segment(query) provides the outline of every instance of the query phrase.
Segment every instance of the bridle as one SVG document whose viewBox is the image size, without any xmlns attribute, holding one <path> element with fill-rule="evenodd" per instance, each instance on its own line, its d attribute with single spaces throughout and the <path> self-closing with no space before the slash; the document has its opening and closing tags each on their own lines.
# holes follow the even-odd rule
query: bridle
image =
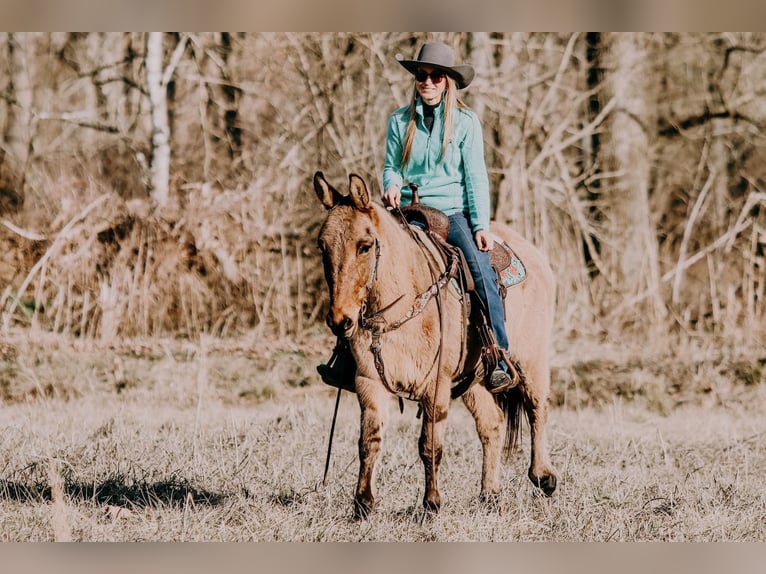
<svg viewBox="0 0 766 574">
<path fill-rule="evenodd" d="M 460 273 L 459 256 L 456 248 L 451 248 L 445 251 L 447 259 L 445 270 L 436 279 L 434 268 L 426 248 L 421 239 L 411 227 L 401 210 L 397 207 L 396 211 L 403 226 L 418 245 L 429 263 L 428 267 L 433 282 L 427 289 L 416 296 L 413 304 L 403 316 L 389 324 L 383 314 L 403 298 L 403 294 L 390 303 L 373 312 L 369 312 L 372 290 L 376 280 L 381 252 L 380 242 L 376 236 L 374 244 L 374 257 L 370 266 L 370 272 L 366 286 L 366 297 L 362 302 L 359 318 L 359 326 L 370 333 L 371 337 L 370 351 L 372 352 L 375 366 L 381 381 L 387 390 L 398 397 L 400 412 L 403 412 L 403 396 L 391 386 L 387 378 L 381 352 L 381 336 L 397 329 L 421 313 L 431 299 L 435 299 L 439 312 L 440 342 L 430 371 L 437 365 L 437 381 L 441 366 L 444 330 L 443 325 L 444 321 L 440 295 L 443 288 Z M 326 480 L 329 466 L 336 419 L 342 390 L 339 387 L 336 399 L 325 464 L 323 484 Z M 463 382 L 469 379 L 465 378 L 459 385 L 461 394 L 467 388 Z M 406 399 L 415 400 L 412 390 Z M 466 320 L 464 307 L 463 322 Z M 430 422 L 433 428 L 433 415 Z M 433 462 L 433 443 L 431 445 Z M 453 389 L 452 399 L 456 396 Z"/>
<path fill-rule="evenodd" d="M 376 236 L 374 243 L 374 254 L 375 256 L 371 265 L 370 274 L 366 286 L 367 298 L 365 301 L 369 300 L 371 290 L 376 279 L 379 260 L 381 251 L 380 248 L 380 242 Z"/>
<path fill-rule="evenodd" d="M 359 320 L 360 327 L 370 333 L 371 337 L 370 351 L 372 352 L 375 366 L 379 376 L 384 385 L 391 393 L 401 396 L 388 381 L 381 351 L 381 336 L 399 328 L 412 319 L 421 314 L 431 299 L 435 300 L 439 309 L 440 337 L 443 337 L 443 311 L 440 298 L 441 292 L 458 273 L 458 256 L 449 255 L 445 269 L 437 278 L 426 248 L 422 241 L 406 220 L 401 210 L 396 210 L 404 227 L 419 246 L 429 262 L 429 269 L 433 282 L 428 288 L 415 296 L 412 306 L 397 320 L 388 322 L 383 314 L 401 300 L 405 295 L 401 295 L 392 302 L 373 312 L 369 312 L 372 289 L 377 278 L 378 263 L 380 255 L 380 244 L 376 237 L 375 242 L 375 256 L 371 266 L 371 270 L 367 286 L 367 295 L 362 303 Z M 443 340 L 441 340 L 431 368 L 438 363 L 440 367 Z M 412 391 L 406 398 L 413 400 Z"/>
</svg>

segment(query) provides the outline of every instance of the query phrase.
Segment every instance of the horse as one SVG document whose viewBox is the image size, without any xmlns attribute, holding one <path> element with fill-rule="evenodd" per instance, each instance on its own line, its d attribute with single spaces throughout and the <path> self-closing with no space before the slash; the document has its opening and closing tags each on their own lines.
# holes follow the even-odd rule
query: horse
<svg viewBox="0 0 766 574">
<path fill-rule="evenodd" d="M 359 473 L 354 498 L 354 518 L 365 519 L 375 506 L 374 470 L 380 451 L 387 408 L 392 395 L 419 402 L 422 424 L 418 446 L 425 473 L 424 509 L 438 513 L 441 503 L 437 480 L 442 457 L 444 428 L 455 382 L 468 373 L 473 382 L 460 396 L 472 416 L 482 446 L 481 499 L 496 499 L 500 492 L 500 461 L 507 462 L 517 443 L 522 411 L 526 413 L 531 435 L 531 460 L 527 476 L 537 488 L 550 497 L 557 487 L 557 473 L 550 460 L 546 435 L 550 381 L 549 361 L 555 301 L 555 278 L 543 253 L 511 228 L 494 221 L 490 227 L 497 240 L 508 242 L 527 268 L 527 276 L 522 283 L 509 289 L 505 301 L 510 346 L 522 376 L 519 385 L 498 395 L 491 394 L 480 381 L 479 363 L 483 344 L 477 334 L 475 313 L 466 322 L 461 297 L 448 291 L 456 289 L 444 280 L 447 264 L 427 246 L 426 231 L 409 225 L 372 199 L 362 176 L 349 173 L 349 192 L 345 196 L 329 183 L 320 170 L 312 178 L 316 195 L 328 212 L 316 240 L 321 254 L 330 300 L 326 322 L 334 335 L 347 340 L 356 362 L 355 388 L 360 408 Z M 427 270 L 435 268 L 440 272 L 438 278 Z"/>
</svg>

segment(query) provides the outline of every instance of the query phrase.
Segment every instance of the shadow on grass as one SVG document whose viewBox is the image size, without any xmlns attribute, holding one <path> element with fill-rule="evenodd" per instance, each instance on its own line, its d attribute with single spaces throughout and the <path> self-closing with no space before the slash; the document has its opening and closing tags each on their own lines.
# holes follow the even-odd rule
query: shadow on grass
<svg viewBox="0 0 766 574">
<path fill-rule="evenodd" d="M 190 485 L 186 480 L 173 478 L 154 482 L 128 480 L 123 476 L 115 476 L 96 483 L 91 483 L 69 480 L 65 480 L 65 491 L 70 500 L 139 508 L 175 507 L 179 508 L 189 503 L 213 507 L 222 503 L 226 496 Z M 51 501 L 51 488 L 45 481 L 23 482 L 0 480 L 0 500 L 10 500 L 25 503 L 37 503 Z"/>
</svg>

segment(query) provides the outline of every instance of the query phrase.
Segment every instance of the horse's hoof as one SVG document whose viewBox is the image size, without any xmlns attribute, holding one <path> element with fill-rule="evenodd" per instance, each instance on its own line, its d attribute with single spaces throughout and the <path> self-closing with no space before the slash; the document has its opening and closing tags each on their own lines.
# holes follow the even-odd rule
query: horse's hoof
<svg viewBox="0 0 766 574">
<path fill-rule="evenodd" d="M 550 497 L 555 492 L 557 485 L 557 477 L 552 474 L 547 474 L 539 477 L 535 477 L 530 473 L 529 477 L 533 484 L 543 492 L 546 496 Z"/>
<path fill-rule="evenodd" d="M 493 492 L 481 492 L 479 498 L 480 503 L 490 511 L 496 511 L 500 509 L 501 498 L 499 493 Z"/>
<path fill-rule="evenodd" d="M 373 510 L 374 502 L 372 501 L 367 501 L 360 498 L 354 498 L 354 511 L 353 516 L 354 520 L 358 521 L 367 519 L 369 515 Z"/>
<path fill-rule="evenodd" d="M 435 514 L 439 512 L 441 504 L 440 500 L 441 499 L 437 496 L 430 499 L 424 497 L 423 506 L 427 512 Z"/>
</svg>

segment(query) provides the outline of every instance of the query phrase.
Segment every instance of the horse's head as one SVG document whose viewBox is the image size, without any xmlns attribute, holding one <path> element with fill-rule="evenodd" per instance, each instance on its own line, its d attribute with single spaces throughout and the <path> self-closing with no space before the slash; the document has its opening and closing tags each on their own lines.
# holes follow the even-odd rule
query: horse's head
<svg viewBox="0 0 766 574">
<path fill-rule="evenodd" d="M 360 176 L 353 174 L 349 175 L 349 194 L 344 196 L 328 183 L 321 171 L 314 175 L 314 186 L 317 196 L 329 213 L 319 233 L 318 245 L 322 255 L 325 277 L 330 291 L 330 310 L 327 316 L 327 324 L 336 336 L 348 338 L 354 334 L 363 305 L 368 297 L 377 269 L 379 251 L 377 228 L 379 220 L 370 198 L 370 194 L 364 181 Z"/>
</svg>

